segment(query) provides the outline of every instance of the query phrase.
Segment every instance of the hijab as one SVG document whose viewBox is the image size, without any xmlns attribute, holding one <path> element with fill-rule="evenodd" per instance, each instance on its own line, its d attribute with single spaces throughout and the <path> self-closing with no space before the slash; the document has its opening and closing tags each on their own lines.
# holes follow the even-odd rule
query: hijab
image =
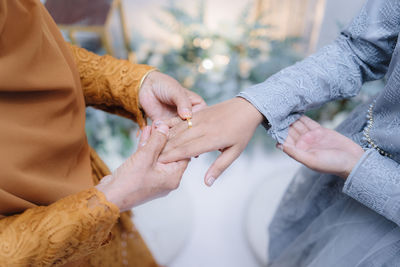
<svg viewBox="0 0 400 267">
<path fill-rule="evenodd" d="M 0 214 L 7 215 L 21 212 L 28 208 L 40 205 L 48 205 L 63 197 L 93 187 L 88 146 L 85 133 L 85 104 L 78 73 L 72 55 L 55 23 L 39 0 L 0 0 L 0 174 Z"/>
</svg>

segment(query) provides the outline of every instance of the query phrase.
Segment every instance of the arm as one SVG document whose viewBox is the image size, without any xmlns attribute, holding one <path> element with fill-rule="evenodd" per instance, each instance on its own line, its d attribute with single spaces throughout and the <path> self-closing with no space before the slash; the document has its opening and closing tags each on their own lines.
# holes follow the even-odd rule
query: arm
<svg viewBox="0 0 400 267">
<path fill-rule="evenodd" d="M 400 2 L 395 0 L 369 0 L 347 30 L 343 32 L 333 44 L 293 66 L 283 70 L 262 83 L 254 86 L 242 93 L 237 98 L 229 100 L 193 114 L 193 128 L 186 132 L 185 123 L 169 120 L 169 125 L 173 128 L 171 138 L 165 149 L 161 158 L 162 162 L 169 162 L 198 155 L 210 151 L 219 150 L 223 152 L 208 170 L 205 176 L 205 182 L 209 185 L 237 158 L 246 146 L 259 123 L 263 122 L 270 133 L 279 143 L 283 144 L 288 134 L 288 127 L 301 116 L 304 111 L 319 106 L 328 101 L 353 96 L 358 93 L 363 82 L 380 78 L 385 75 L 395 46 L 400 28 Z"/>
<path fill-rule="evenodd" d="M 165 164 L 158 162 L 158 157 L 167 141 L 168 131 L 168 126 L 161 124 L 152 130 L 149 126 L 143 128 L 139 150 L 125 161 L 113 174 L 106 177 L 94 188 L 67 197 L 47 206 L 31 208 L 21 214 L 0 219 L 0 266 L 58 266 L 81 259 L 86 256 L 91 254 L 108 241 L 111 229 L 117 220 L 120 211 L 128 211 L 133 207 L 150 200 L 167 194 L 178 187 L 184 171 L 188 164 L 187 160 Z"/>
<path fill-rule="evenodd" d="M 116 222 L 119 215 L 119 209 L 113 204 L 107 201 L 101 192 L 93 188 L 65 198 L 58 201 L 49 206 L 32 208 L 19 215 L 7 217 L 0 220 L 0 266 L 59 266 L 69 262 L 77 260 L 90 254 L 107 243 L 111 229 Z"/>
<path fill-rule="evenodd" d="M 269 132 L 279 143 L 283 143 L 287 136 L 289 125 L 295 121 L 307 110 L 318 107 L 327 102 L 338 99 L 351 97 L 357 94 L 364 82 L 382 78 L 386 73 L 397 39 L 400 28 L 400 2 L 393 0 L 369 0 L 347 29 L 343 31 L 333 44 L 325 47 L 315 54 L 296 64 L 281 71 L 262 83 L 254 86 L 239 95 L 254 105 L 265 117 L 268 121 L 267 126 Z"/>
<path fill-rule="evenodd" d="M 181 86 L 176 80 L 169 76 L 159 72 L 153 67 L 140 64 L 134 64 L 126 60 L 117 59 L 107 55 L 103 56 L 97 55 L 79 47 L 68 44 L 72 51 L 79 72 L 86 105 L 129 118 L 135 121 L 142 127 L 146 123 L 142 110 L 153 121 L 160 120 L 178 115 L 183 119 L 188 118 L 192 116 L 192 109 L 195 111 L 201 109 L 206 105 L 204 101 L 201 97 Z"/>
<path fill-rule="evenodd" d="M 133 64 L 125 60 L 120 60 L 107 55 L 100 56 L 81 48 L 68 44 L 72 52 L 79 72 L 86 105 L 129 118 L 135 121 L 142 127 L 145 123 L 144 117 L 140 109 L 139 100 L 139 89 L 145 78 L 155 68 L 145 65 L 137 64 Z"/>
<path fill-rule="evenodd" d="M 400 198 L 399 194 L 400 190 L 400 166 L 397 162 L 379 154 L 379 152 L 374 149 L 368 149 L 348 177 L 343 188 L 343 192 L 378 213 L 400 226 Z"/>
</svg>

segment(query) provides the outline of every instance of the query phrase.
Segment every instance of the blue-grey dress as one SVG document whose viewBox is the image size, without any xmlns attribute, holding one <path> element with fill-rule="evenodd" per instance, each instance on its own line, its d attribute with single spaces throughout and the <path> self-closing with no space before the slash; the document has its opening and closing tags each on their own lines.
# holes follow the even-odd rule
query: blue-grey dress
<svg viewBox="0 0 400 267">
<path fill-rule="evenodd" d="M 347 136 L 365 148 L 366 152 L 346 181 L 333 175 L 317 173 L 304 167 L 298 172 L 283 198 L 269 229 L 270 242 L 269 259 L 271 266 L 316 266 L 320 267 L 339 266 L 400 266 L 400 68 L 400 45 L 398 41 L 400 30 L 400 0 L 369 0 L 347 29 L 330 45 L 302 61 L 278 73 L 262 83 L 254 86 L 239 95 L 253 104 L 266 118 L 268 132 L 280 143 L 284 142 L 288 132 L 288 126 L 300 117 L 305 111 L 333 100 L 355 96 L 365 81 L 381 79 L 386 75 L 387 83 L 382 92 L 368 103 L 355 109 L 346 120 L 339 126 L 338 131 Z"/>
</svg>

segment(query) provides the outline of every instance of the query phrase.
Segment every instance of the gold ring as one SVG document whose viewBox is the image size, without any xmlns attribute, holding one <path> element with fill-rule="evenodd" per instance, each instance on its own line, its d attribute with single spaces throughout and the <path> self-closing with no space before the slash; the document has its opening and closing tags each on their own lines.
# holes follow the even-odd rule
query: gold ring
<svg viewBox="0 0 400 267">
<path fill-rule="evenodd" d="M 189 129 L 192 128 L 192 124 L 193 126 L 191 119 L 189 118 L 185 119 L 187 120 L 188 127 Z"/>
</svg>

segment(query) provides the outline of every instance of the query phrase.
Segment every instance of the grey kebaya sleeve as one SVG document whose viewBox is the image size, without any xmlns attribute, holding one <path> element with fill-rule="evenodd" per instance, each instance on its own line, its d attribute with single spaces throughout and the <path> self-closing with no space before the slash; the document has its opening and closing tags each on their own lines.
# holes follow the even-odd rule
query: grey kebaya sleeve
<svg viewBox="0 0 400 267">
<path fill-rule="evenodd" d="M 306 111 L 310 109 L 316 108 L 329 101 L 351 97 L 356 95 L 364 82 L 382 78 L 387 71 L 400 29 L 400 0 L 368 0 L 359 14 L 331 45 L 326 46 L 316 53 L 272 76 L 264 82 L 253 86 L 242 92 L 238 96 L 244 98 L 256 107 L 266 118 L 265 125 L 268 131 L 279 143 L 283 143 L 288 133 L 288 127 Z"/>
<path fill-rule="evenodd" d="M 364 154 L 347 179 L 343 188 L 343 192 L 378 213 L 384 216 L 398 225 L 400 225 L 400 165 L 395 161 L 382 155 L 374 149 L 369 149 Z"/>
</svg>

